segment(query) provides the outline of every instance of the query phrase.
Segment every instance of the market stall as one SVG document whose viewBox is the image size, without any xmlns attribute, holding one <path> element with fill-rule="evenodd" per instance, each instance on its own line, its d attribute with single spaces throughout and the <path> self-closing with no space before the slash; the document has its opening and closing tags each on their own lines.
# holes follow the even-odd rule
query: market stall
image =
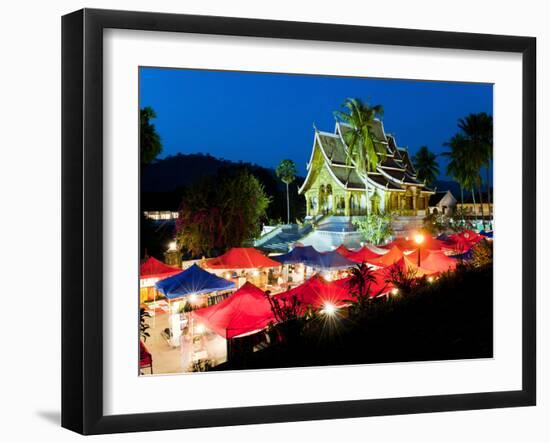
<svg viewBox="0 0 550 443">
<path fill-rule="evenodd" d="M 208 259 L 202 264 L 203 268 L 214 272 L 218 275 L 234 281 L 239 288 L 248 281 L 259 287 L 266 287 L 270 276 L 269 269 L 281 268 L 281 263 L 266 256 L 258 250 L 254 248 L 232 248 L 224 254 L 218 257 Z M 275 278 L 272 271 L 272 278 Z"/>
<path fill-rule="evenodd" d="M 192 359 L 199 357 L 208 360 L 210 364 L 217 365 L 227 360 L 227 341 L 239 337 L 255 333 L 265 328 L 275 320 L 267 295 L 261 289 L 248 282 L 233 294 L 218 304 L 194 311 L 191 315 L 192 323 L 188 333 L 193 337 L 190 341 Z"/>
<path fill-rule="evenodd" d="M 185 311 L 191 308 L 195 308 L 212 304 L 218 301 L 231 291 L 235 289 L 235 283 L 222 278 L 208 272 L 195 264 L 184 271 L 156 283 L 157 288 L 169 301 L 170 317 L 170 330 L 171 334 L 168 338 L 172 346 L 178 346 L 182 330 L 187 324 L 188 320 Z"/>
<path fill-rule="evenodd" d="M 155 284 L 161 280 L 181 272 L 179 268 L 167 265 L 153 257 L 149 257 L 140 264 L 140 303 L 142 303 L 157 300 L 158 293 Z"/>
</svg>

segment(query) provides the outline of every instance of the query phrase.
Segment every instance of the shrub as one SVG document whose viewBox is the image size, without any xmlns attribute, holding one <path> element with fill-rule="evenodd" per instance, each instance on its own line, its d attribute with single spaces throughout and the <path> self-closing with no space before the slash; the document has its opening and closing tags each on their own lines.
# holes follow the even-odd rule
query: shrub
<svg viewBox="0 0 550 443">
<path fill-rule="evenodd" d="M 393 230 L 391 224 L 392 216 L 389 212 L 384 214 L 370 214 L 360 219 L 352 221 L 355 227 L 362 233 L 366 241 L 373 244 L 381 244 L 393 234 Z"/>
<path fill-rule="evenodd" d="M 479 268 L 491 265 L 493 262 L 493 248 L 491 243 L 485 239 L 483 239 L 475 245 L 472 249 L 472 258 L 470 264 L 474 267 Z"/>
</svg>

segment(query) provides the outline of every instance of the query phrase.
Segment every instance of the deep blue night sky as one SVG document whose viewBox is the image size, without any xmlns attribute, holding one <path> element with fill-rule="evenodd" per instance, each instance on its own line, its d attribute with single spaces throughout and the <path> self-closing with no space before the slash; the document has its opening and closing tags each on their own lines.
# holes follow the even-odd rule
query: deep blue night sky
<svg viewBox="0 0 550 443">
<path fill-rule="evenodd" d="M 383 122 L 386 132 L 395 134 L 398 145 L 408 147 L 412 155 L 421 145 L 426 145 L 437 154 L 447 149 L 442 145 L 457 131 L 457 119 L 471 113 L 485 112 L 493 114 L 493 85 L 401 80 L 231 72 L 153 68 L 140 68 L 140 107 L 151 106 L 158 115 L 154 121 L 163 143 L 162 157 L 179 153 L 209 153 L 215 157 L 253 162 L 263 166 L 274 167 L 281 159 L 288 158 L 295 160 L 300 173 L 304 174 L 313 143 L 313 122 L 319 130 L 332 132 L 334 128 L 333 111 L 338 110 L 346 97 L 356 97 L 373 104 L 382 104 L 384 108 Z M 444 179 L 444 160 L 440 159 L 441 174 Z"/>
</svg>

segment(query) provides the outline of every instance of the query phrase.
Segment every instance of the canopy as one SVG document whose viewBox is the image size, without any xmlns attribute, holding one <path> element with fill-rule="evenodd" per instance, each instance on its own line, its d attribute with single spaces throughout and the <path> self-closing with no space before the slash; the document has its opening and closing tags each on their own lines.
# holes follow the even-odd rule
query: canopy
<svg viewBox="0 0 550 443">
<path fill-rule="evenodd" d="M 409 251 L 417 248 L 419 246 L 412 239 L 404 238 L 398 238 L 382 247 L 389 249 L 395 246 L 399 248 L 402 251 Z M 441 250 L 446 243 L 438 238 L 434 238 L 430 235 L 424 234 L 423 237 L 423 241 L 420 247 L 424 249 L 435 250 Z"/>
<path fill-rule="evenodd" d="M 440 251 L 429 251 L 427 257 L 423 258 L 421 253 L 421 267 L 431 271 L 440 272 L 444 272 L 455 269 L 457 264 L 456 259 L 449 257 Z M 412 254 L 407 257 L 412 259 L 415 256 Z"/>
<path fill-rule="evenodd" d="M 439 251 L 440 249 L 441 251 L 445 244 L 445 242 L 439 239 L 433 237 L 429 235 L 425 235 L 427 236 L 424 236 L 424 240 L 421 246 L 422 249 L 433 250 Z"/>
<path fill-rule="evenodd" d="M 404 257 L 404 255 L 400 248 L 394 245 L 387 253 L 377 258 L 368 260 L 368 263 L 376 266 L 383 267 L 390 266 Z"/>
<path fill-rule="evenodd" d="M 459 233 L 453 234 L 448 238 L 452 241 L 456 241 L 461 240 L 469 242 L 474 244 L 480 241 L 484 237 L 479 234 L 471 230 L 465 230 Z"/>
<path fill-rule="evenodd" d="M 348 259 L 353 261 L 357 263 L 362 263 L 370 261 L 368 260 L 376 259 L 382 256 L 382 255 L 375 252 L 367 246 L 363 246 L 360 250 L 353 252 L 350 251 L 350 254 L 346 256 Z"/>
<path fill-rule="evenodd" d="M 212 274 L 206 271 L 195 264 L 186 270 L 166 279 L 159 281 L 155 285 L 159 291 L 169 299 L 177 299 L 192 294 L 203 294 L 235 288 L 235 283 Z"/>
<path fill-rule="evenodd" d="M 313 268 L 318 269 L 327 270 L 346 269 L 352 267 L 356 265 L 356 263 L 344 257 L 335 251 L 330 251 L 328 252 L 320 253 L 315 257 L 310 260 L 309 259 L 304 261 L 304 264 Z"/>
<path fill-rule="evenodd" d="M 283 264 L 290 264 L 303 263 L 307 261 L 312 261 L 316 260 L 320 253 L 315 249 L 311 246 L 296 246 L 293 250 L 286 254 L 279 255 L 272 258 L 275 260 Z"/>
<path fill-rule="evenodd" d="M 276 295 L 274 296 L 289 303 L 295 296 L 301 305 L 304 311 L 309 305 L 316 309 L 322 309 L 328 303 L 337 307 L 341 307 L 349 304 L 355 298 L 352 294 L 351 277 L 328 282 L 319 275 L 315 274 L 302 284 L 285 292 Z M 370 292 L 371 297 L 387 292 L 392 288 L 392 284 L 386 283 L 386 276 L 383 270 L 373 272 L 375 280 L 371 283 Z"/>
<path fill-rule="evenodd" d="M 388 292 L 393 288 L 392 284 L 386 281 L 387 277 L 387 272 L 383 269 L 379 269 L 371 273 L 374 278 L 374 280 L 370 282 L 369 293 L 369 298 L 371 298 L 384 294 Z M 353 281 L 351 277 L 347 277 L 346 279 L 338 280 L 341 282 L 345 281 L 346 287 L 348 291 L 353 292 L 354 288 L 352 283 Z"/>
<path fill-rule="evenodd" d="M 336 252 L 337 252 L 341 255 L 347 258 L 349 255 L 354 253 L 356 251 L 353 251 L 349 249 L 342 244 L 337 248 L 336 247 Z"/>
<path fill-rule="evenodd" d="M 432 275 L 436 274 L 439 272 L 427 269 L 423 266 L 422 261 L 420 267 L 417 266 L 416 262 L 409 258 L 411 256 L 403 256 L 399 261 L 395 262 L 392 266 L 396 266 L 404 270 L 407 269 L 412 269 L 416 271 L 415 277 L 420 277 Z M 390 267 L 383 269 L 387 278 L 389 271 Z"/>
<path fill-rule="evenodd" d="M 165 278 L 178 273 L 182 271 L 179 268 L 167 265 L 153 257 L 149 257 L 148 259 L 143 262 L 140 266 L 140 279 Z"/>
<path fill-rule="evenodd" d="M 259 330 L 263 329 L 275 320 L 270 304 L 265 293 L 251 283 L 247 282 L 237 291 L 226 299 L 217 304 L 198 310 L 192 311 L 192 316 L 195 320 L 195 324 L 199 322 L 203 323 L 207 328 L 215 332 L 219 335 L 227 339 Z"/>
<path fill-rule="evenodd" d="M 207 260 L 204 267 L 208 269 L 244 269 L 270 267 L 278 267 L 282 265 L 280 263 L 267 257 L 255 248 L 232 248 L 224 254 L 218 257 Z"/>
<path fill-rule="evenodd" d="M 413 241 L 406 238 L 401 237 L 395 239 L 389 243 L 385 245 L 380 246 L 385 249 L 391 249 L 395 247 L 399 248 L 402 251 L 411 250 L 415 248 L 416 246 L 413 242 Z"/>
<path fill-rule="evenodd" d="M 445 243 L 445 249 L 462 253 L 466 252 L 474 246 L 478 242 L 484 237 L 471 230 L 465 230 L 465 231 L 458 233 L 450 235 L 448 240 Z"/>
<path fill-rule="evenodd" d="M 337 307 L 340 307 L 348 304 L 351 298 L 347 284 L 348 279 L 344 279 L 328 282 L 316 273 L 302 284 L 285 292 L 274 295 L 280 300 L 284 302 L 290 302 L 295 296 L 301 306 L 302 312 L 309 306 L 318 309 L 322 308 L 326 303 L 330 303 Z"/>
</svg>

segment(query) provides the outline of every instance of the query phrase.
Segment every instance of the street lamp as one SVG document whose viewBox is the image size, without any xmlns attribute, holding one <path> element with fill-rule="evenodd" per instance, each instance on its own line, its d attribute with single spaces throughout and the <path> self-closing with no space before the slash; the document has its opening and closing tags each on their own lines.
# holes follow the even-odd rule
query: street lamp
<svg viewBox="0 0 550 443">
<path fill-rule="evenodd" d="M 416 233 L 418 234 L 415 234 L 414 239 L 415 242 L 418 246 L 418 251 L 417 266 L 420 267 L 421 261 L 421 245 L 424 241 L 424 235 L 420 233 Z"/>
</svg>

